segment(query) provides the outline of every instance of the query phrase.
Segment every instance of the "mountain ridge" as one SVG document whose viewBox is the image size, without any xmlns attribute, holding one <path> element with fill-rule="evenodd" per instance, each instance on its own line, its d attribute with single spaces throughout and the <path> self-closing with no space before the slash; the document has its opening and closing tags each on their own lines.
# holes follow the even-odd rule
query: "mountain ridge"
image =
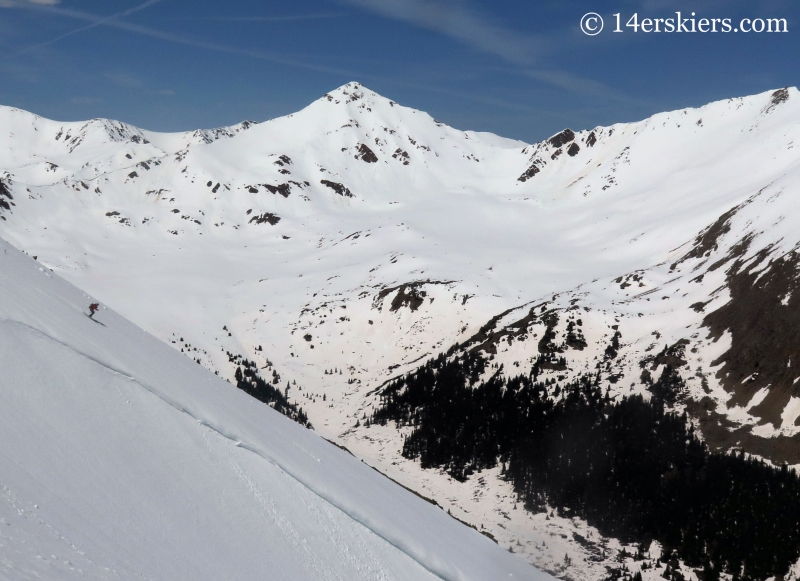
<svg viewBox="0 0 800 581">
<path fill-rule="evenodd" d="M 359 84 L 347 84 L 292 115 L 254 125 L 230 138 L 176 149 L 131 141 L 104 148 L 98 157 L 67 157 L 62 138 L 56 150 L 17 147 L 2 171 L 10 200 L 2 215 L 4 237 L 200 363 L 232 380 L 241 357 L 254 362 L 264 379 L 304 408 L 316 430 L 468 522 L 489 526 L 491 534 L 543 568 L 565 577 L 563 554 L 590 559 L 584 546 L 549 535 L 549 521 L 527 521 L 506 504 L 513 493 L 496 473 L 483 477 L 499 495 L 484 507 L 474 500 L 486 491 L 477 480 L 458 485 L 401 457 L 403 431 L 390 426 L 364 427 L 364 420 L 377 409 L 380 387 L 449 349 L 483 349 L 508 376 L 538 369 L 557 385 L 581 373 L 598 372 L 615 396 L 652 393 L 669 364 L 685 384 L 676 400 L 723 450 L 745 443 L 749 451 L 770 458 L 763 446 L 796 437 L 793 415 L 799 408 L 785 382 L 773 389 L 758 381 L 757 401 L 716 373 L 720 356 L 740 361 L 730 324 L 703 325 L 706 315 L 722 310 L 745 279 L 788 251 L 796 238 L 791 209 L 798 169 L 800 101 L 794 87 L 656 115 L 639 122 L 581 131 L 565 130 L 535 145 L 456 130 L 373 93 Z M 767 292 L 776 317 L 794 296 Z M 601 564 L 573 569 L 582 578 L 603 579 Z M 773 341 L 775 352 L 795 349 L 789 336 Z M 586 538 L 590 530 L 559 522 L 568 531 Z M 774 292 L 790 288 L 785 267 Z M 774 460 L 795 458 L 782 451 Z"/>
</svg>

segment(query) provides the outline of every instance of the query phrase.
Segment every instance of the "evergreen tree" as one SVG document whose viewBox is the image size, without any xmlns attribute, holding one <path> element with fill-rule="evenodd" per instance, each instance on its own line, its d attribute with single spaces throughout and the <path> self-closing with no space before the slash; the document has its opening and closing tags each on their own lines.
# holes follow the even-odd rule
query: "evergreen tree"
<svg viewBox="0 0 800 581">
<path fill-rule="evenodd" d="M 690 566 L 703 569 L 705 580 L 718 581 L 721 571 L 741 580 L 760 580 L 784 575 L 800 555 L 800 477 L 785 467 L 776 468 L 740 454 L 711 453 L 695 433 L 687 417 L 669 411 L 668 406 L 684 386 L 675 370 L 666 366 L 648 402 L 638 395 L 611 402 L 597 375 L 585 375 L 571 382 L 538 381 L 539 372 L 507 379 L 479 353 L 468 353 L 454 357 L 438 356 L 415 372 L 391 383 L 381 392 L 381 405 L 371 420 L 384 426 L 390 421 L 413 428 L 403 444 L 403 456 L 419 460 L 423 468 L 443 468 L 455 479 L 464 481 L 476 472 L 503 463 L 504 472 L 526 509 L 538 512 L 551 505 L 566 517 L 582 517 L 606 535 L 647 545 L 653 540 L 661 542 L 666 562 L 679 557 Z M 555 356 L 551 354 L 542 364 L 551 365 Z"/>
</svg>

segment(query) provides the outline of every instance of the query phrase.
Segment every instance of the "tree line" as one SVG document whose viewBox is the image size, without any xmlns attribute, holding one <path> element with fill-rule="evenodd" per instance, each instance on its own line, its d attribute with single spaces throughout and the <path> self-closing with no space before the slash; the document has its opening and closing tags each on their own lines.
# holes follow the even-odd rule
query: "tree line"
<svg viewBox="0 0 800 581">
<path fill-rule="evenodd" d="M 597 375 L 584 375 L 571 382 L 539 381 L 537 373 L 506 378 L 498 367 L 479 352 L 434 358 L 416 371 L 389 384 L 381 393 L 381 405 L 370 419 L 374 423 L 412 427 L 404 441 L 403 456 L 419 460 L 423 468 L 440 468 L 461 482 L 479 471 L 499 465 L 527 510 L 542 511 L 550 507 L 569 517 L 580 517 L 604 534 L 628 543 L 660 542 L 667 557 L 680 558 L 706 581 L 716 581 L 722 571 L 737 580 L 760 580 L 785 575 L 800 555 L 800 477 L 786 466 L 776 467 L 738 453 L 712 453 L 698 436 L 687 417 L 670 411 L 664 390 L 657 390 L 648 401 L 639 395 L 612 400 Z"/>
<path fill-rule="evenodd" d="M 287 381 L 286 389 L 282 392 L 277 385 L 279 380 L 277 373 L 273 371 L 273 378 L 272 382 L 265 380 L 260 374 L 256 363 L 241 356 L 226 352 L 230 362 L 236 365 L 234 376 L 237 387 L 260 401 L 265 403 L 277 411 L 306 427 L 311 428 L 312 426 L 303 408 L 287 400 L 290 387 Z"/>
</svg>

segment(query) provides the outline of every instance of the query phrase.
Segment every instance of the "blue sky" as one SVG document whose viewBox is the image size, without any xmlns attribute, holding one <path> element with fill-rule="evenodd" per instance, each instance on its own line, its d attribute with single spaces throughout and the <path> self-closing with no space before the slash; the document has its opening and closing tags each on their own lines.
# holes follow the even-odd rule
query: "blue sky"
<svg viewBox="0 0 800 581">
<path fill-rule="evenodd" d="M 459 128 L 493 132 L 530 142 L 540 140 L 565 127 L 579 129 L 639 119 L 657 112 L 797 84 L 800 67 L 800 6 L 790 0 L 536 0 L 493 2 L 482 0 L 228 0 L 224 2 L 205 0 L 0 0 L 0 102 L 64 121 L 108 116 L 152 130 L 173 131 L 232 124 L 244 119 L 263 120 L 297 111 L 333 88 L 355 80 L 393 100 L 428 112 L 438 119 Z M 677 11 L 707 18 L 786 18 L 789 32 L 778 34 L 612 32 L 618 12 L 624 22 L 635 13 L 641 18 L 670 18 Z M 591 10 L 605 18 L 605 30 L 592 38 L 581 33 L 580 18 Z"/>
</svg>

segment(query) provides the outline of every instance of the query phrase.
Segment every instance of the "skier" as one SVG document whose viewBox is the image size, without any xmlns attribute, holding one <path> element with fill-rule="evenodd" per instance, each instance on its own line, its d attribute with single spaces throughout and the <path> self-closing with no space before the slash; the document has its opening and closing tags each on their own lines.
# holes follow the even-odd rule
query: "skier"
<svg viewBox="0 0 800 581">
<path fill-rule="evenodd" d="M 93 303 L 89 305 L 90 315 L 89 313 L 89 318 L 93 318 L 94 315 L 99 308 L 99 304 L 97 303 Z"/>
</svg>

